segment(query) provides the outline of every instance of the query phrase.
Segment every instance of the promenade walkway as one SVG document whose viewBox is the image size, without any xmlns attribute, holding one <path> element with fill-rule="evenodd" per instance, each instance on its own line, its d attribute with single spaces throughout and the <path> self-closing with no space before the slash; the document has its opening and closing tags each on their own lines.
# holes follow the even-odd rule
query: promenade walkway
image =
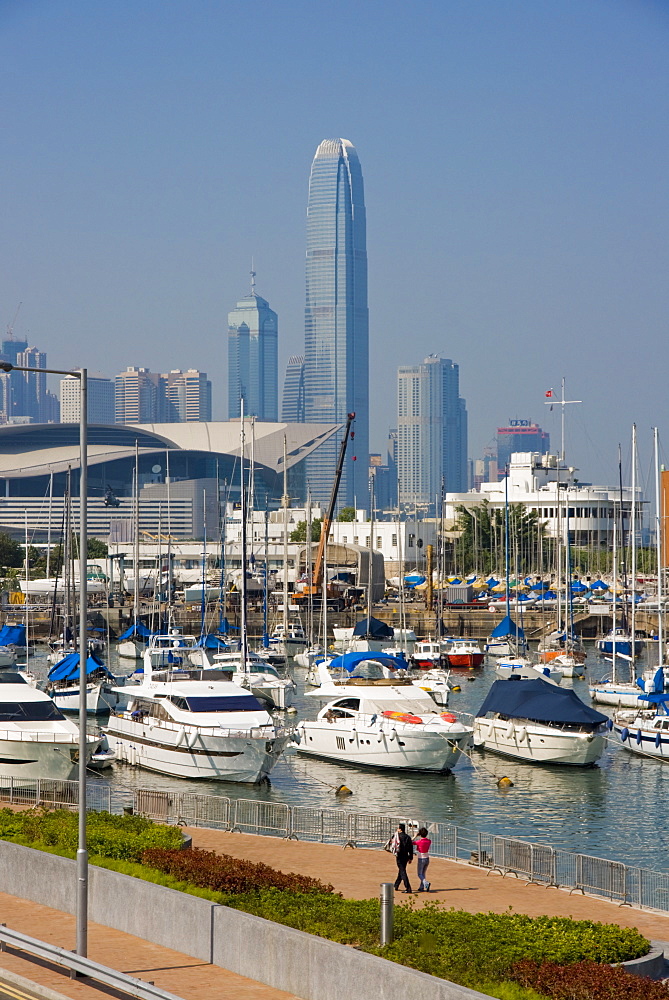
<svg viewBox="0 0 669 1000">
<path fill-rule="evenodd" d="M 429 871 L 432 890 L 429 894 L 396 895 L 398 905 L 410 898 L 418 908 L 428 900 L 439 900 L 447 906 L 472 912 L 512 910 L 534 916 L 545 915 L 568 916 L 635 927 L 651 940 L 669 942 L 669 916 L 651 911 L 643 911 L 575 893 L 533 885 L 461 863 L 432 858 Z M 344 849 L 340 846 L 188 827 L 193 846 L 267 864 L 284 871 L 295 871 L 329 882 L 347 898 L 378 898 L 379 884 L 396 878 L 394 856 L 380 850 Z M 93 923 L 89 929 L 89 958 L 142 979 L 154 981 L 157 985 L 187 1000 L 297 1000 L 293 995 L 263 985 L 181 954 Z M 75 945 L 75 922 L 72 916 L 0 892 L 0 921 L 29 935 L 70 949 Z M 98 1000 L 105 994 L 84 982 L 70 980 L 59 969 L 5 952 L 0 954 L 0 980 L 4 968 L 73 1000 Z M 410 871 L 413 887 L 418 888 L 413 864 Z"/>
</svg>

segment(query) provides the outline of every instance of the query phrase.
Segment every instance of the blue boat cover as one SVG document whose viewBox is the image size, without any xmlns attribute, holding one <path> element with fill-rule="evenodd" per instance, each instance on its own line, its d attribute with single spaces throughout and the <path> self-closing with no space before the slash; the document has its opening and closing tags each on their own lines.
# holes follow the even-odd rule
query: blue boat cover
<svg viewBox="0 0 669 1000">
<path fill-rule="evenodd" d="M 498 585 L 498 581 L 492 576 L 486 581 L 487 587 L 491 588 Z"/>
<path fill-rule="evenodd" d="M 369 617 L 358 622 L 353 629 L 353 636 L 361 637 L 362 636 L 379 639 L 394 638 L 394 629 L 382 621 L 373 617 Z"/>
<path fill-rule="evenodd" d="M 554 600 L 557 598 L 557 594 L 550 590 L 546 590 L 543 595 L 538 596 L 537 600 Z"/>
<path fill-rule="evenodd" d="M 121 636 L 120 634 L 118 641 L 120 641 L 136 637 L 143 639 L 147 639 L 154 634 L 146 625 L 139 621 L 137 621 L 130 626 Z"/>
<path fill-rule="evenodd" d="M 349 652 L 334 658 L 330 664 L 330 669 L 344 669 L 351 674 L 359 663 L 369 660 L 376 660 L 393 669 L 406 669 L 407 665 L 407 661 L 402 657 L 395 656 L 388 653 L 367 651 L 365 652 Z"/>
<path fill-rule="evenodd" d="M 209 633 L 199 638 L 196 644 L 199 647 L 209 649 L 230 649 L 230 642 L 224 637 L 213 633 Z"/>
<path fill-rule="evenodd" d="M 609 586 L 605 582 L 599 579 L 594 581 L 594 582 L 590 584 L 590 590 L 608 590 Z"/>
<path fill-rule="evenodd" d="M 581 581 L 574 581 L 570 584 L 570 588 L 573 593 L 582 593 L 587 591 L 588 587 L 584 585 Z"/>
<path fill-rule="evenodd" d="M 491 633 L 491 638 L 500 638 L 509 636 L 513 636 L 524 640 L 524 633 L 523 629 L 514 623 L 510 616 L 505 616 Z"/>
<path fill-rule="evenodd" d="M 79 677 L 79 652 L 74 652 L 69 654 L 51 668 L 48 674 L 48 679 L 53 681 L 62 680 L 77 680 Z M 86 672 L 87 676 L 96 671 L 101 670 L 110 677 L 113 676 L 103 663 L 92 654 L 88 658 L 86 664 Z"/>
<path fill-rule="evenodd" d="M 495 680 L 477 714 L 477 717 L 483 717 L 489 712 L 497 713 L 510 718 L 524 719 L 541 723 L 585 725 L 595 727 L 607 721 L 607 716 L 586 705 L 572 689 L 565 689 L 549 684 L 539 678 L 535 680 Z"/>
<path fill-rule="evenodd" d="M 0 646 L 5 646 L 12 645 L 20 647 L 26 645 L 26 629 L 24 624 L 17 624 L 15 625 L 4 625 L 0 632 Z"/>
<path fill-rule="evenodd" d="M 549 589 L 549 583 L 545 581 L 540 582 L 536 583 L 530 588 L 532 591 L 545 591 Z"/>
</svg>

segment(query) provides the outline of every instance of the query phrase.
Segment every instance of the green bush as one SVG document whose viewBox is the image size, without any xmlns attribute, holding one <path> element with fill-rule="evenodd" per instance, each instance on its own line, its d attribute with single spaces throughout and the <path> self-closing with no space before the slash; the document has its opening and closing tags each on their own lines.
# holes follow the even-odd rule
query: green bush
<svg viewBox="0 0 669 1000">
<path fill-rule="evenodd" d="M 144 851 L 152 847 L 175 848 L 183 844 L 180 828 L 158 825 L 140 816 L 116 815 L 104 812 L 89 812 L 87 818 L 87 845 L 90 854 L 129 861 L 139 861 Z M 75 855 L 78 843 L 78 814 L 62 809 L 50 810 L 40 807 L 22 812 L 16 812 L 6 809 L 0 810 L 0 839 L 13 840 L 28 846 L 54 848 Z"/>
</svg>

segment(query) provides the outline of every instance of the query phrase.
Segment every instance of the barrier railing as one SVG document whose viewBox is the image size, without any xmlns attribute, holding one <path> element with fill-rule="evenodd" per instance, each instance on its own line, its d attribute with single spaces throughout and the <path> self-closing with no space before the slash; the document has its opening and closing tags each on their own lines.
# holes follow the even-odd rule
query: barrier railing
<svg viewBox="0 0 669 1000">
<path fill-rule="evenodd" d="M 485 832 L 476 832 L 450 824 L 406 816 L 359 813 L 342 808 L 322 808 L 194 793 L 141 788 L 134 791 L 132 801 L 135 812 L 159 822 L 211 828 L 348 846 L 382 847 L 401 821 L 413 837 L 421 825 L 427 826 L 432 841 L 431 856 L 465 862 L 489 871 L 518 877 L 532 883 L 578 891 L 624 904 L 669 912 L 669 875 L 609 860 Z M 78 782 L 50 779 L 0 778 L 0 801 L 8 804 L 74 809 L 78 808 Z M 87 787 L 87 809 L 97 811 L 120 811 L 123 803 L 112 797 L 112 786 L 103 782 L 91 782 Z"/>
</svg>

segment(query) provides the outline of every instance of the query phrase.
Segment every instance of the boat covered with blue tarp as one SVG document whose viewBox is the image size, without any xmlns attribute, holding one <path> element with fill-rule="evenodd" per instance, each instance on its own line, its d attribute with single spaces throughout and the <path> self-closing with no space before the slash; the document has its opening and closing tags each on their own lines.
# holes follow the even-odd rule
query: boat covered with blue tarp
<svg viewBox="0 0 669 1000">
<path fill-rule="evenodd" d="M 594 729 L 607 722 L 608 717 L 585 704 L 572 689 L 562 688 L 548 684 L 540 678 L 536 680 L 498 680 L 494 682 L 476 715 L 478 719 L 491 712 L 509 719 L 521 719 L 545 724 L 567 726 L 590 727 Z"/>
<path fill-rule="evenodd" d="M 352 673 L 360 663 L 372 660 L 377 661 L 382 665 L 394 669 L 406 669 L 408 664 L 405 658 L 388 653 L 364 651 L 365 652 L 348 652 L 334 658 L 329 665 L 329 670 L 337 670 L 342 669 Z"/>
<path fill-rule="evenodd" d="M 0 631 L 0 646 L 7 646 L 26 647 L 26 628 L 24 624 L 15 624 L 13 625 L 5 624 Z"/>
<path fill-rule="evenodd" d="M 80 656 L 79 652 L 72 652 L 66 656 L 52 667 L 48 674 L 48 680 L 53 682 L 60 681 L 73 681 L 79 679 L 79 668 Z M 113 676 L 104 663 L 97 658 L 94 654 L 90 654 L 86 662 L 86 675 L 89 676 L 99 671 L 111 678 Z"/>
</svg>

